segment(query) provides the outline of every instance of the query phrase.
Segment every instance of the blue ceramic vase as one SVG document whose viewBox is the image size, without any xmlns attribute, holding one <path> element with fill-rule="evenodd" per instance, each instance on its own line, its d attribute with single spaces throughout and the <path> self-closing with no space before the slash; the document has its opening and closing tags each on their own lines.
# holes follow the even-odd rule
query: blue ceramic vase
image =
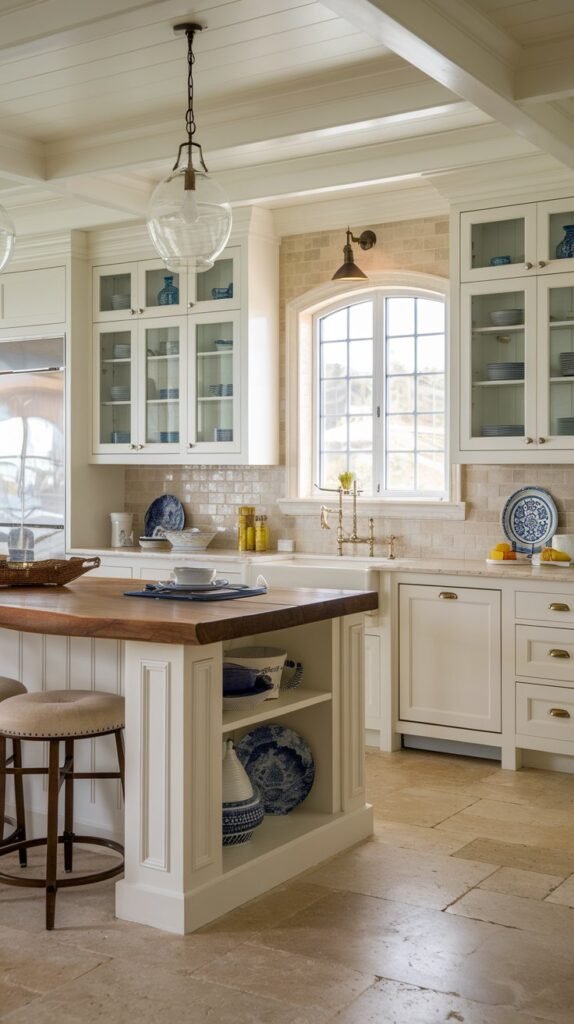
<svg viewBox="0 0 574 1024">
<path fill-rule="evenodd" d="M 173 283 L 173 276 L 164 276 L 164 287 L 158 292 L 157 300 L 159 305 L 164 305 L 179 304 L 179 290 Z"/>
<path fill-rule="evenodd" d="M 563 228 L 566 233 L 563 239 L 559 243 L 556 248 L 556 257 L 560 259 L 563 258 L 570 258 L 574 257 L 574 224 L 569 225 L 564 225 Z"/>
</svg>

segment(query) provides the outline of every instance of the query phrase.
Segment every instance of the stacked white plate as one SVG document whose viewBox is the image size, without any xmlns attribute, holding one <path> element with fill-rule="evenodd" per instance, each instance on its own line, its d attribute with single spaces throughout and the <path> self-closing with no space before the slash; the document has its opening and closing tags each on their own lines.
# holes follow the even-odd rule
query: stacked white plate
<svg viewBox="0 0 574 1024">
<path fill-rule="evenodd" d="M 482 427 L 481 431 L 482 437 L 503 437 L 524 436 L 524 424 L 501 424 L 499 425 L 486 425 Z"/>
<path fill-rule="evenodd" d="M 513 380 L 524 380 L 524 362 L 502 362 L 500 363 L 487 363 L 487 377 L 490 381 Z"/>
<path fill-rule="evenodd" d="M 560 370 L 562 376 L 574 376 L 574 352 L 562 352 L 559 354 Z"/>
<path fill-rule="evenodd" d="M 574 417 L 559 417 L 557 420 L 557 434 L 561 436 L 574 435 Z"/>
<path fill-rule="evenodd" d="M 509 326 L 523 323 L 524 313 L 524 309 L 506 309 L 493 311 L 488 314 L 493 325 L 500 326 Z"/>
<path fill-rule="evenodd" d="M 130 397 L 130 386 L 110 386 L 110 397 L 113 402 L 129 401 Z"/>
</svg>

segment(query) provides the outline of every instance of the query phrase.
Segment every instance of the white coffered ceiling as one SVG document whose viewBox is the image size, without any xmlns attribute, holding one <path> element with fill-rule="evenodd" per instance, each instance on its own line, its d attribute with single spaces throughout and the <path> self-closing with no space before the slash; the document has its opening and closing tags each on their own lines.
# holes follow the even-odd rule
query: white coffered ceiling
<svg viewBox="0 0 574 1024">
<path fill-rule="evenodd" d="M 0 202 L 11 210 L 19 232 L 30 233 L 119 222 L 143 216 L 153 184 L 167 173 L 183 135 L 186 100 L 186 43 L 171 26 L 189 18 L 207 26 L 195 43 L 196 120 L 208 163 L 234 204 L 256 203 L 275 207 L 282 232 L 340 223 L 341 197 L 366 219 L 411 215 L 445 209 L 447 199 L 517 186 L 574 184 L 574 0 L 200 0 L 187 6 L 184 0 L 0 0 Z"/>
</svg>

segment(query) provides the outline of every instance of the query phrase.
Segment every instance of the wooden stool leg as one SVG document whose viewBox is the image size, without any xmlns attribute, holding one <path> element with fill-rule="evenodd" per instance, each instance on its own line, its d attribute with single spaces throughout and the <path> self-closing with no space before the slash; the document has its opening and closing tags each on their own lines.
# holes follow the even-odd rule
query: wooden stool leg
<svg viewBox="0 0 574 1024">
<path fill-rule="evenodd" d="M 58 818 L 59 771 L 59 740 L 49 740 L 49 747 L 47 838 L 46 873 L 46 930 L 54 929 L 56 893 L 57 887 Z"/>
<path fill-rule="evenodd" d="M 122 796 L 125 798 L 125 759 L 123 737 L 123 730 L 117 730 L 114 735 L 115 737 L 118 762 L 120 774 L 120 780 L 122 792 Z"/>
<path fill-rule="evenodd" d="M 6 777 L 5 773 L 6 759 L 6 737 L 0 734 L 0 843 L 4 838 L 5 812 Z"/>
<path fill-rule="evenodd" d="M 74 838 L 73 825 L 73 809 L 74 801 L 73 792 L 74 780 L 71 774 L 67 774 L 65 780 L 65 812 L 64 831 L 63 835 L 64 841 L 64 867 L 66 872 L 71 872 L 73 868 L 73 842 Z M 74 769 L 74 739 L 66 739 L 65 744 L 65 767 L 68 773 L 73 773 Z"/>
<path fill-rule="evenodd" d="M 15 838 L 19 841 L 24 841 L 26 838 L 26 827 L 24 797 L 23 778 L 21 774 L 14 774 L 14 781 L 17 831 Z M 13 750 L 13 760 L 14 768 L 22 768 L 21 740 L 13 738 L 12 742 Z M 19 862 L 21 867 L 27 867 L 27 852 L 25 848 L 19 850 Z"/>
</svg>

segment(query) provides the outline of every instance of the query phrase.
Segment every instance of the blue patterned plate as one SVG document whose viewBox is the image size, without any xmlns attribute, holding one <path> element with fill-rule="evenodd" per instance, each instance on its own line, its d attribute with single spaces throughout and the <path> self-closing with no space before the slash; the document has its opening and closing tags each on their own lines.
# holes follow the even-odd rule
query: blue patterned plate
<svg viewBox="0 0 574 1024">
<path fill-rule="evenodd" d="M 504 506 L 502 517 L 502 526 L 506 536 L 516 551 L 529 554 L 537 553 L 548 545 L 558 526 L 558 511 L 552 496 L 544 488 L 524 487 L 512 494 Z"/>
<path fill-rule="evenodd" d="M 293 730 L 279 725 L 259 726 L 245 735 L 236 747 L 236 751 L 253 785 L 258 787 L 266 813 L 283 815 L 288 813 L 304 801 L 311 789 L 315 774 L 315 767 L 311 751 L 305 740 Z"/>
<path fill-rule="evenodd" d="M 176 496 L 167 494 L 154 499 L 146 511 L 144 521 L 144 532 L 146 537 L 151 537 L 155 535 L 158 528 L 168 530 L 182 530 L 185 522 L 185 517 L 183 505 Z"/>
</svg>

